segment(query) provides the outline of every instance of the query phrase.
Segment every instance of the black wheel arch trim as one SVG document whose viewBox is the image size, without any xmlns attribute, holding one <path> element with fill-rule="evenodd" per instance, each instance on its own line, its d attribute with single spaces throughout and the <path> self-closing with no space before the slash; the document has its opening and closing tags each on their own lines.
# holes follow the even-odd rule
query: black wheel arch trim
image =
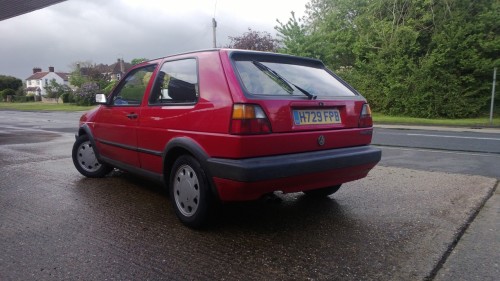
<svg viewBox="0 0 500 281">
<path fill-rule="evenodd" d="M 88 136 L 91 143 L 93 147 L 96 157 L 100 162 L 101 160 L 101 159 L 98 147 L 96 144 L 96 141 L 88 124 L 83 124 L 79 129 L 75 137 L 76 138 L 80 137 L 80 136 L 85 134 Z"/>
<path fill-rule="evenodd" d="M 168 157 L 169 151 L 174 150 L 172 149 L 180 148 L 184 149 L 188 151 L 196 158 L 201 162 L 206 163 L 208 158 L 209 158 L 208 154 L 204 151 L 198 143 L 192 139 L 187 137 L 179 137 L 173 139 L 169 141 L 165 147 L 161 156 L 165 160 L 166 157 Z"/>
<path fill-rule="evenodd" d="M 206 152 L 196 141 L 190 138 L 186 137 L 179 137 L 171 140 L 167 143 L 161 155 L 163 164 L 164 165 L 163 170 L 172 168 L 166 166 L 167 162 L 169 156 L 172 155 L 171 151 L 175 149 L 182 149 L 190 153 L 193 157 L 199 161 L 206 176 L 211 190 L 212 190 L 214 197 L 219 199 L 218 192 L 209 168 L 209 164 L 208 160 L 210 159 L 209 155 Z M 169 177 L 165 177 L 165 181 L 169 181 Z M 168 182 L 167 185 L 171 183 Z"/>
</svg>

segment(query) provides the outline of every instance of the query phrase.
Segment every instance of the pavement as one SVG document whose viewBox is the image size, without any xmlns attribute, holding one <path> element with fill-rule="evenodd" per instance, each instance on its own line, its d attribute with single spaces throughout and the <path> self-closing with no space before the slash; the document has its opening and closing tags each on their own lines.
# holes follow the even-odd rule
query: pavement
<svg viewBox="0 0 500 281">
<path fill-rule="evenodd" d="M 469 226 L 436 275 L 435 281 L 462 280 L 478 280 L 489 281 L 498 280 L 500 273 L 500 253 L 498 245 L 500 241 L 500 192 L 497 184 L 493 195 L 480 210 L 476 217 Z"/>
<path fill-rule="evenodd" d="M 434 270 L 428 278 L 430 280 L 442 281 L 479 280 L 485 281 L 492 280 L 497 280 L 500 275 L 500 232 L 500 192 L 499 187 L 500 179 L 497 179 L 496 185 L 490 194 L 485 200 L 480 208 L 470 217 L 469 222 L 458 234 L 452 245 Z M 377 124 L 373 127 L 383 128 L 408 130 L 446 131 L 455 132 L 468 132 L 500 134 L 500 128 L 453 127 L 431 126 L 416 126 L 384 124 Z"/>
</svg>

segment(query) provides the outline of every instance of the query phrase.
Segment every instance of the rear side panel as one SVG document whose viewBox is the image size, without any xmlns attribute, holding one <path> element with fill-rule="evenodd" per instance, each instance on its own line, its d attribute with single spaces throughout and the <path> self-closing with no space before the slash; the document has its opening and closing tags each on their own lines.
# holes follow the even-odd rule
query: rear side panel
<svg viewBox="0 0 500 281">
<path fill-rule="evenodd" d="M 188 104 L 150 104 L 146 101 L 141 112 L 138 143 L 142 168 L 159 173 L 163 172 L 162 154 L 167 144 L 172 140 L 179 137 L 192 139 L 196 143 L 210 155 L 216 155 L 218 150 L 224 147 L 224 136 L 227 136 L 232 105 L 231 97 L 228 93 L 227 85 L 221 65 L 218 52 L 211 51 L 209 52 L 195 53 L 166 58 L 160 65 L 173 61 L 188 60 L 196 60 L 198 81 L 197 86 L 199 95 L 194 103 Z"/>
</svg>

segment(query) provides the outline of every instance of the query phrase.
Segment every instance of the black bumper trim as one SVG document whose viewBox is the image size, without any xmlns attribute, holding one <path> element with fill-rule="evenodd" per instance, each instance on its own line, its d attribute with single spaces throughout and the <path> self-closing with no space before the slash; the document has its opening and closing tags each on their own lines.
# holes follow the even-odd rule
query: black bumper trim
<svg viewBox="0 0 500 281">
<path fill-rule="evenodd" d="M 294 154 L 252 158 L 246 159 L 234 159 L 212 158 L 207 159 L 207 165 L 212 176 L 227 179 L 243 182 L 254 182 L 296 176 L 333 170 L 369 164 L 375 164 L 379 162 L 381 158 L 381 150 L 370 146 L 362 146 L 360 147 L 353 147 Z"/>
</svg>

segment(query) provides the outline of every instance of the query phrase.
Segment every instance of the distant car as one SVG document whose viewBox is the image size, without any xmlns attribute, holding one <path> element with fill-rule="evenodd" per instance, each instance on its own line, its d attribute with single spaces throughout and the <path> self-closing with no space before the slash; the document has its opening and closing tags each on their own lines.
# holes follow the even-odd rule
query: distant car
<svg viewBox="0 0 500 281">
<path fill-rule="evenodd" d="M 303 192 L 312 196 L 327 196 L 337 191 L 343 183 L 363 178 L 380 160 L 382 151 L 369 145 L 372 138 L 372 119 L 369 105 L 363 97 L 333 73 L 319 60 L 272 53 L 226 49 L 216 49 L 176 55 L 141 63 L 127 73 L 108 97 L 97 95 L 96 99 L 100 106 L 82 115 L 72 154 L 73 161 L 77 170 L 86 177 L 105 177 L 114 167 L 166 183 L 176 214 L 186 226 L 196 228 L 205 224 L 216 202 L 253 200 L 275 191 L 290 192 Z"/>
</svg>

